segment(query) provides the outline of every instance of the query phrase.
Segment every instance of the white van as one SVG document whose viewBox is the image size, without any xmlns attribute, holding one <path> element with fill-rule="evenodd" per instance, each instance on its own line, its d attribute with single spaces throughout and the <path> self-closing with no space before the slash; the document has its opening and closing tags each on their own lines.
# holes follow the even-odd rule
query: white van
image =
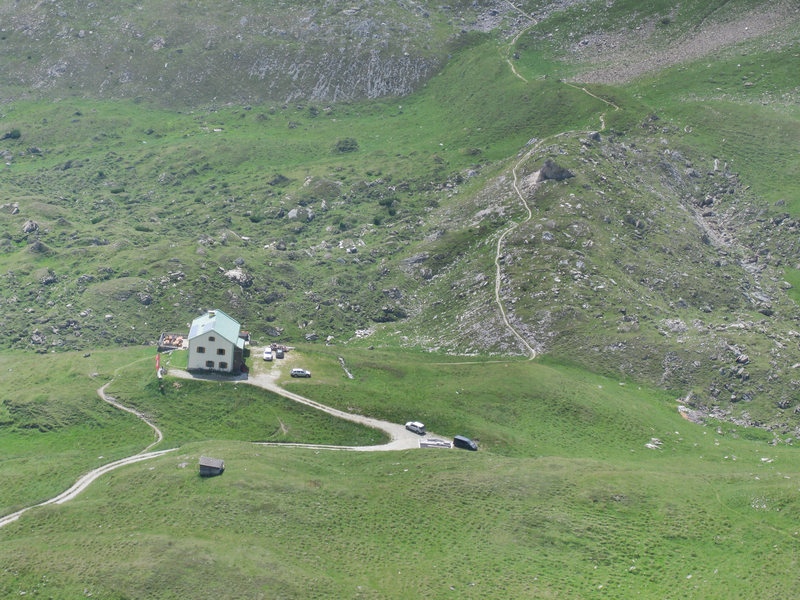
<svg viewBox="0 0 800 600">
<path fill-rule="evenodd" d="M 420 435 L 426 435 L 425 425 L 423 423 L 415 421 L 405 423 L 405 427 L 406 429 Z"/>
</svg>

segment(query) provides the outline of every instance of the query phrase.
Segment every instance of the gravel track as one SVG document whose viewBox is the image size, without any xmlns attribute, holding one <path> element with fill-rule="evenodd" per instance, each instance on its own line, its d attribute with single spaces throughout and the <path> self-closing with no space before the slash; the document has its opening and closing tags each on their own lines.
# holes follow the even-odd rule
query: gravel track
<svg viewBox="0 0 800 600">
<path fill-rule="evenodd" d="M 207 374 L 193 374 L 182 370 L 170 369 L 169 374 L 178 378 L 246 383 L 265 389 L 334 416 L 383 431 L 391 437 L 387 444 L 368 446 L 338 446 L 314 444 L 284 443 L 259 443 L 260 445 L 287 446 L 317 449 L 360 451 L 383 451 L 406 450 L 420 448 L 420 442 L 425 436 L 419 436 L 405 429 L 404 425 L 397 424 L 343 411 L 324 405 L 282 388 L 276 383 L 277 375 L 275 368 L 268 374 L 261 374 L 253 376 L 226 377 Z M 155 440 L 140 453 L 107 464 L 92 470 L 79 478 L 69 489 L 48 500 L 25 508 L 0 518 L 0 528 L 18 520 L 25 512 L 34 508 L 54 504 L 62 504 L 74 498 L 101 476 L 120 467 L 157 457 L 177 449 L 176 448 L 154 451 L 148 450 L 163 440 L 163 435 L 160 429 L 143 414 L 119 403 L 105 392 L 110 382 L 97 390 L 98 396 L 116 408 L 135 415 L 154 430 Z"/>
<path fill-rule="evenodd" d="M 293 444 L 277 442 L 271 443 L 259 443 L 263 445 L 284 446 L 293 446 L 313 448 L 359 451 L 386 451 L 416 449 L 420 447 L 420 440 L 424 438 L 405 429 L 404 424 L 397 424 L 361 415 L 346 412 L 322 404 L 280 387 L 276 382 L 280 372 L 276 365 L 269 373 L 247 374 L 234 378 L 209 374 L 197 374 L 175 369 L 169 369 L 169 375 L 180 378 L 191 379 L 221 381 L 229 381 L 247 384 L 262 388 L 294 401 L 324 412 L 333 416 L 369 427 L 383 431 L 390 437 L 390 441 L 385 444 L 369 446 L 340 446 L 305 444 Z"/>
<path fill-rule="evenodd" d="M 35 505 L 30 506 L 0 518 L 0 528 L 15 521 L 27 511 L 34 508 L 54 504 L 62 504 L 74 498 L 88 487 L 91 483 L 104 474 L 123 466 L 150 459 L 172 451 L 177 448 L 155 451 L 148 451 L 163 440 L 163 435 L 160 429 L 143 414 L 119 403 L 112 397 L 107 395 L 105 390 L 111 382 L 110 381 L 96 391 L 101 399 L 118 409 L 135 415 L 153 429 L 155 434 L 155 440 L 139 453 L 101 466 L 90 471 L 81 477 L 68 489 L 55 497 Z"/>
</svg>

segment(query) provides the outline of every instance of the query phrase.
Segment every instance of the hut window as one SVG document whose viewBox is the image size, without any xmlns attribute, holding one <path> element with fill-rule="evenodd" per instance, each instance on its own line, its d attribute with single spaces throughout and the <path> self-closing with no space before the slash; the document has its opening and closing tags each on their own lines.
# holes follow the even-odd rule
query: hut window
<svg viewBox="0 0 800 600">
<path fill-rule="evenodd" d="M 219 364 L 219 368 L 224 370 L 228 368 L 228 363 L 226 362 L 220 362 Z"/>
<path fill-rule="evenodd" d="M 225 355 L 225 350 L 224 348 L 221 348 L 217 349 L 217 355 Z"/>
<path fill-rule="evenodd" d="M 214 342 L 216 338 L 214 337 L 216 336 L 209 336 L 209 338 L 208 338 L 210 342 Z"/>
<path fill-rule="evenodd" d="M 207 368 L 213 368 L 214 366 L 214 361 L 209 360 L 208 362 L 207 360 L 205 364 Z"/>
<path fill-rule="evenodd" d="M 197 351 L 198 355 L 199 354 L 205 353 L 205 347 L 201 346 L 198 346 L 196 351 Z"/>
</svg>

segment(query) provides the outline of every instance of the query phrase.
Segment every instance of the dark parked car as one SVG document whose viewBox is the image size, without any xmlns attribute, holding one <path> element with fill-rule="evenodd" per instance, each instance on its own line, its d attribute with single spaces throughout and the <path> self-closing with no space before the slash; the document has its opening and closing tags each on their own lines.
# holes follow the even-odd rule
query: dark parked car
<svg viewBox="0 0 800 600">
<path fill-rule="evenodd" d="M 453 440 L 453 444 L 455 447 L 475 451 L 478 449 L 477 445 L 474 441 L 469 438 L 460 435 L 456 435 Z"/>
</svg>

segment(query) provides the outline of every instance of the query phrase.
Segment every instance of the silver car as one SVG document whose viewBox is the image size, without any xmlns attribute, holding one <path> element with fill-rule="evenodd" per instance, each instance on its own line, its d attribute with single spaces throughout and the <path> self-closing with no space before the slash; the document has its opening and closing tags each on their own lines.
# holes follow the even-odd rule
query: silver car
<svg viewBox="0 0 800 600">
<path fill-rule="evenodd" d="M 405 423 L 405 427 L 406 429 L 420 435 L 426 435 L 425 425 L 423 423 L 415 421 Z"/>
</svg>

